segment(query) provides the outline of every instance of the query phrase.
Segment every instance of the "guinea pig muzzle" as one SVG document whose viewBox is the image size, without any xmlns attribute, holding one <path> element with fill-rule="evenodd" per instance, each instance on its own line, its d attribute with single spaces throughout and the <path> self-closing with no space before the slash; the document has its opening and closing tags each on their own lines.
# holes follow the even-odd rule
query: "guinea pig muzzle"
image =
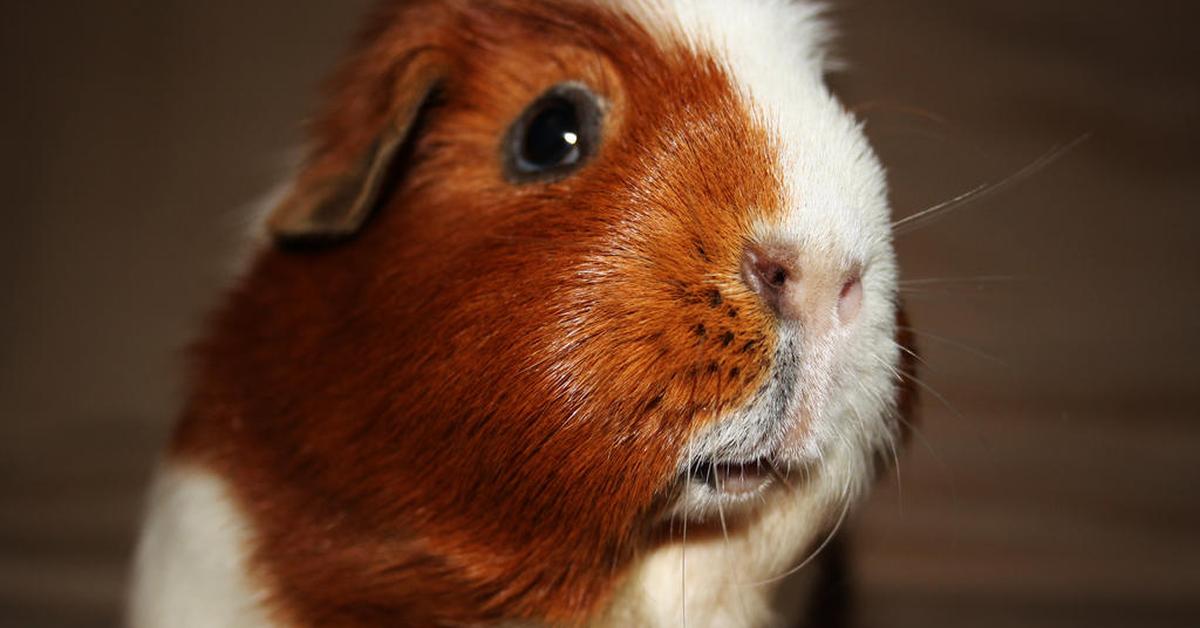
<svg viewBox="0 0 1200 628">
<path fill-rule="evenodd" d="M 752 508 L 770 491 L 797 487 L 819 470 L 824 451 L 829 445 L 829 423 L 837 420 L 836 412 L 831 412 L 830 401 L 843 387 L 841 372 L 850 358 L 845 349 L 844 337 L 826 336 L 819 339 L 808 337 L 796 326 L 781 326 L 769 378 L 745 406 L 723 417 L 691 442 L 676 479 L 683 491 L 675 508 L 690 518 L 703 520 Z"/>
</svg>

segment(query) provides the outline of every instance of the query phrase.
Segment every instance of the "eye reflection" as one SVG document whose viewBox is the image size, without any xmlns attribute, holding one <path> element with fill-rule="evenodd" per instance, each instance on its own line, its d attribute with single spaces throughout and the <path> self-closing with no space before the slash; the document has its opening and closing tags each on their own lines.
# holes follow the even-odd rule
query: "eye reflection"
<svg viewBox="0 0 1200 628">
<path fill-rule="evenodd" d="M 506 144 L 506 163 L 509 179 L 516 183 L 556 180 L 565 177 L 581 166 L 594 151 L 598 139 L 600 123 L 600 110 L 595 95 L 581 85 L 565 84 L 553 88 L 529 106 L 509 131 Z"/>
</svg>

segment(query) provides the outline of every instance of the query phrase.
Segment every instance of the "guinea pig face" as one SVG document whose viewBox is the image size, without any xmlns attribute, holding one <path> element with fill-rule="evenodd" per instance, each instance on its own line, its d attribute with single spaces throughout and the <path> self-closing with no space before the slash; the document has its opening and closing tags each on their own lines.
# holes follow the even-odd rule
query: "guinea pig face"
<svg viewBox="0 0 1200 628">
<path fill-rule="evenodd" d="M 353 235 L 319 250 L 268 250 L 257 269 L 290 304 L 316 298 L 320 332 L 308 325 L 290 350 L 298 369 L 338 375 L 302 375 L 306 418 L 296 420 L 294 457 L 360 526 L 401 530 L 443 565 L 468 565 L 453 580 L 483 606 L 514 614 L 567 617 L 592 603 L 624 565 L 656 544 L 673 521 L 753 516 L 757 506 L 804 489 L 798 477 L 823 477 L 843 491 L 858 489 L 872 454 L 891 437 L 896 279 L 882 171 L 856 124 L 821 84 L 821 27 L 805 4 L 660 1 L 635 3 L 468 2 L 398 4 L 383 11 L 335 82 L 331 104 L 316 126 L 316 151 L 272 225 L 283 242 Z"/>
</svg>

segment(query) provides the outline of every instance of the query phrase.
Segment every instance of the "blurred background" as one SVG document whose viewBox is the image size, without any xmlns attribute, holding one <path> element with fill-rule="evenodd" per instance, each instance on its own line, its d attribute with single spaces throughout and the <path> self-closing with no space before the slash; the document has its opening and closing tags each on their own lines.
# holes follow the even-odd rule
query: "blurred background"
<svg viewBox="0 0 1200 628">
<path fill-rule="evenodd" d="M 1086 136 L 1086 141 L 1011 185 L 898 238 L 905 294 L 926 363 L 919 432 L 855 521 L 852 538 L 857 626 L 943 626 L 1200 626 L 1200 194 L 1200 4 L 1181 1 L 991 0 L 834 0 L 842 55 L 852 66 L 832 81 L 845 102 L 862 115 L 890 173 L 896 216 L 908 215 L 984 184 L 1002 182 L 1049 152 Z M 0 126 L 4 224 L 0 239 L 0 627 L 87 627 L 116 625 L 143 489 L 178 405 L 180 350 L 235 269 L 249 207 L 284 176 L 321 78 L 337 57 L 368 0 L 7 2 L 0 17 Z"/>
</svg>

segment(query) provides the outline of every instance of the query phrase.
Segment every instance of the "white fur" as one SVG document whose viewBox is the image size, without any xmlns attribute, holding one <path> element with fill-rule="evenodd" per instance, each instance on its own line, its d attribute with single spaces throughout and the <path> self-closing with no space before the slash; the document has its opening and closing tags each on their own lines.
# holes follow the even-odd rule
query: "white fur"
<svg viewBox="0 0 1200 628">
<path fill-rule="evenodd" d="M 781 330 L 782 340 L 797 342 L 805 365 L 821 364 L 821 373 L 802 373 L 801 385 L 813 386 L 819 374 L 827 407 L 815 426 L 822 448 L 832 448 L 838 440 L 854 440 L 853 448 L 866 449 L 888 443 L 887 422 L 879 420 L 889 409 L 895 374 L 888 368 L 898 362 L 894 318 L 898 271 L 894 254 L 884 171 L 857 122 L 830 93 L 823 81 L 829 30 L 822 17 L 822 4 L 797 0 L 636 0 L 613 3 L 631 12 L 667 45 L 684 45 L 719 60 L 739 88 L 750 111 L 776 140 L 787 201 L 780 221 L 756 225 L 754 236 L 761 241 L 788 245 L 841 266 L 863 266 L 864 304 L 857 321 L 839 337 L 819 346 Z M 847 475 L 867 476 L 865 468 Z"/>
<path fill-rule="evenodd" d="M 815 250 L 869 264 L 875 283 L 865 286 L 870 296 L 891 298 L 894 292 L 896 268 L 891 243 L 890 210 L 886 199 L 886 175 L 856 121 L 831 94 L 823 81 L 829 30 L 821 17 L 822 5 L 794 0 L 635 0 L 629 4 L 632 13 L 649 24 L 652 32 L 710 54 L 724 65 L 744 96 L 751 111 L 778 141 L 780 164 L 789 203 L 780 223 L 758 225 L 758 236 L 772 240 L 783 240 L 803 250 Z"/>
<path fill-rule="evenodd" d="M 629 12 L 669 45 L 684 44 L 722 61 L 756 118 L 777 138 L 788 204 L 780 222 L 757 225 L 757 237 L 786 243 L 864 265 L 865 303 L 854 330 L 838 339 L 840 359 L 825 362 L 835 373 L 821 382 L 830 401 L 815 422 L 812 457 L 820 462 L 821 473 L 796 493 L 769 501 L 763 516 L 751 528 L 729 538 L 670 545 L 642 559 L 597 626 L 672 626 L 711 627 L 760 626 L 778 621 L 771 606 L 778 576 L 787 572 L 869 480 L 871 454 L 888 443 L 891 433 L 882 416 L 889 411 L 893 376 L 888 367 L 897 363 L 893 319 L 896 278 L 884 173 L 856 122 L 836 101 L 823 84 L 828 33 L 816 4 L 786 0 L 597 0 Z M 245 525 L 221 481 L 199 469 L 168 467 L 151 494 L 151 511 L 137 557 L 131 616 L 134 628 L 223 626 L 268 627 L 259 586 L 246 575 L 244 559 Z"/>
<path fill-rule="evenodd" d="M 833 97 L 824 84 L 828 30 L 820 17 L 821 5 L 791 0 L 639 0 L 610 3 L 631 12 L 667 45 L 684 45 L 720 60 L 753 113 L 777 142 L 787 202 L 781 221 L 756 225 L 755 237 L 831 258 L 835 264 L 863 266 L 865 295 L 863 311 L 853 325 L 835 337 L 817 343 L 781 329 L 781 345 L 795 344 L 799 352 L 798 382 L 823 398 L 806 451 L 791 452 L 796 459 L 813 459 L 819 472 L 802 490 L 771 503 L 767 515 L 740 537 L 671 546 L 646 558 L 615 602 L 609 625 L 678 626 L 686 617 L 688 626 L 757 626 L 773 623 L 769 605 L 775 584 L 748 586 L 784 572 L 803 558 L 797 555 L 831 524 L 829 513 L 843 512 L 871 479 L 873 453 L 890 444 L 894 430 L 886 415 L 894 411 L 891 401 L 899 350 L 893 342 L 897 271 L 893 250 L 884 172 L 858 124 Z M 760 428 L 762 415 L 780 412 L 759 398 L 698 439 L 699 446 L 721 441 L 727 449 L 731 430 Z"/>
<path fill-rule="evenodd" d="M 248 528 L 222 480 L 206 470 L 170 462 L 161 470 L 150 492 L 148 513 L 135 558 L 128 624 L 133 628 L 266 628 L 273 625 L 263 608 L 264 590 L 248 575 L 245 558 Z"/>
</svg>

